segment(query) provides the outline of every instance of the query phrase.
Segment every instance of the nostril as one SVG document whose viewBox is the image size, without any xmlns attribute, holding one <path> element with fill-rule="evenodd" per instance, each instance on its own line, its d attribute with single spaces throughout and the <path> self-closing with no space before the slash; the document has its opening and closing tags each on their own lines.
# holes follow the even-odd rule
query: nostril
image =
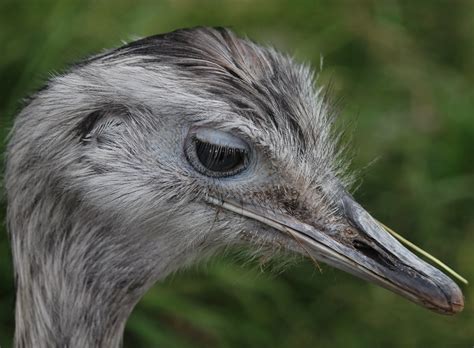
<svg viewBox="0 0 474 348">
<path fill-rule="evenodd" d="M 351 242 L 356 250 L 357 250 L 367 257 L 373 260 L 379 264 L 393 270 L 396 269 L 395 264 L 385 255 L 380 252 L 375 248 L 368 244 L 367 242 L 355 239 Z"/>
</svg>

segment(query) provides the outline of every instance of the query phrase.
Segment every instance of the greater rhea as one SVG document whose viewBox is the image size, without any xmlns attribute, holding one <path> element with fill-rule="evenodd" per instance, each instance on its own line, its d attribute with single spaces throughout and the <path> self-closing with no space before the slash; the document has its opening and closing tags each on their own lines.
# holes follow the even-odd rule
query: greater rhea
<svg viewBox="0 0 474 348">
<path fill-rule="evenodd" d="M 334 125 L 334 113 L 323 89 L 317 86 L 311 69 L 272 49 L 238 37 L 227 29 L 193 28 L 145 38 L 87 59 L 54 77 L 32 97 L 16 118 L 8 145 L 5 180 L 8 199 L 8 226 L 11 239 L 16 285 L 16 347 L 112 347 L 120 345 L 127 317 L 144 293 L 158 280 L 227 246 L 252 245 L 258 251 L 272 254 L 281 250 L 308 256 L 378 284 L 437 312 L 448 314 L 459 312 L 463 307 L 463 294 L 452 280 L 408 251 L 381 227 L 347 192 L 347 167 Z"/>
</svg>

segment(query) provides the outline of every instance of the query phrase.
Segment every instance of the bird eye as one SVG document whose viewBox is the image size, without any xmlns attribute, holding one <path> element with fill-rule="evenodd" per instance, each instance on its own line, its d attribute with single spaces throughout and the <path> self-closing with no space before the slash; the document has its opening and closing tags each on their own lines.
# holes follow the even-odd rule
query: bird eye
<svg viewBox="0 0 474 348">
<path fill-rule="evenodd" d="M 241 139 L 228 133 L 207 128 L 200 128 L 190 132 L 186 141 L 185 152 L 187 159 L 194 168 L 199 172 L 204 175 L 212 177 L 226 177 L 235 175 L 241 172 L 247 167 L 249 154 L 248 145 Z"/>
</svg>

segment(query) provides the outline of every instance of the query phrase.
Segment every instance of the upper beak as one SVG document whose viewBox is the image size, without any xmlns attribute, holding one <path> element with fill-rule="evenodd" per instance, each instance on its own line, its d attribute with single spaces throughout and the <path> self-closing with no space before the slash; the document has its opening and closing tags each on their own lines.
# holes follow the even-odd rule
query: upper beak
<svg viewBox="0 0 474 348">
<path fill-rule="evenodd" d="M 464 304 L 463 294 L 455 282 L 439 270 L 423 261 L 408 250 L 393 237 L 348 194 L 344 194 L 339 201 L 341 215 L 347 223 L 346 227 L 336 231 L 325 230 L 323 226 L 316 227 L 300 221 L 291 216 L 260 207 L 216 199 L 209 196 L 208 202 L 247 217 L 264 223 L 298 240 L 300 245 L 311 257 L 364 279 L 373 282 L 425 307 L 442 314 L 454 314 L 462 311 Z"/>
</svg>

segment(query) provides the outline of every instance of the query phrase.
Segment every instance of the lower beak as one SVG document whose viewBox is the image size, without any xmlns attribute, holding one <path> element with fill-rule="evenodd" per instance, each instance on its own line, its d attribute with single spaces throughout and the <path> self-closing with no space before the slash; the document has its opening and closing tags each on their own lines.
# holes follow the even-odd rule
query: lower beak
<svg viewBox="0 0 474 348">
<path fill-rule="evenodd" d="M 301 222 L 294 218 L 285 214 L 281 214 L 269 209 L 232 202 L 224 201 L 209 197 L 208 202 L 247 217 L 261 222 L 297 240 L 299 244 L 309 256 L 364 279 L 373 282 L 431 310 L 444 314 L 454 314 L 462 311 L 464 304 L 463 294 L 455 282 L 439 270 L 421 260 L 402 245 L 394 238 L 354 200 L 350 195 L 346 194 L 341 199 L 340 203 L 342 214 L 347 222 L 347 226 L 337 231 L 329 231 Z"/>
</svg>

